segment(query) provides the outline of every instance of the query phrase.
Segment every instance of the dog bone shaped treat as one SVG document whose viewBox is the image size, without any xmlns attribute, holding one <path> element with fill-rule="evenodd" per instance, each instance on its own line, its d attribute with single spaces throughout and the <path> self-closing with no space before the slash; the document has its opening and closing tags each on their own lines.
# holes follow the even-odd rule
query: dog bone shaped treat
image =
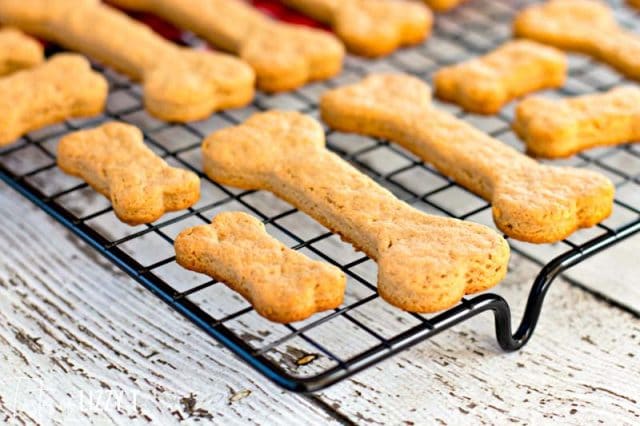
<svg viewBox="0 0 640 426">
<path fill-rule="evenodd" d="M 430 33 L 434 15 L 424 5 L 405 0 L 283 0 L 284 3 L 297 9 L 317 20 L 331 25 L 338 36 L 346 45 L 349 50 L 356 54 L 373 57 L 389 54 L 401 46 L 416 44 L 424 40 Z"/>
<path fill-rule="evenodd" d="M 318 122 L 297 112 L 271 111 L 254 115 L 241 125 L 220 130 L 207 137 L 203 144 L 204 169 L 208 176 L 224 184 L 245 188 L 268 190 L 307 213 L 378 262 L 378 291 L 385 300 L 405 310 L 417 312 L 434 312 L 455 304 L 466 294 L 484 290 L 498 283 L 505 276 L 509 255 L 509 247 L 501 236 L 485 226 L 453 219 L 428 215 L 399 200 L 388 191 L 325 148 L 323 128 Z"/>
<path fill-rule="evenodd" d="M 188 2 L 181 0 L 112 0 L 111 3 L 129 9 L 154 13 L 182 28 L 190 30 L 204 38 L 213 45 L 238 55 L 252 67 L 256 74 L 258 87 L 270 92 L 294 89 L 310 81 L 327 79 L 340 72 L 344 55 L 344 48 L 334 35 L 324 31 L 275 21 L 240 0 L 192 0 Z"/>
<path fill-rule="evenodd" d="M 640 140 L 640 88 L 628 86 L 613 89 L 605 93 L 594 94 L 556 100 L 542 97 L 529 97 L 517 106 L 513 127 L 514 131 L 525 141 L 528 152 L 535 156 L 550 158 L 567 157 L 583 150 L 597 146 L 621 144 Z"/>
<path fill-rule="evenodd" d="M 225 212 L 217 215 L 210 225 L 200 225 L 182 231 L 175 240 L 176 261 L 187 269 L 206 274 L 222 282 L 243 296 L 255 309 L 257 313 L 272 321 L 286 323 L 304 320 L 315 313 L 336 308 L 342 304 L 346 285 L 346 277 L 337 267 L 310 259 L 301 253 L 288 248 L 266 233 L 264 225 L 257 219 L 245 213 L 237 212 Z"/>
<path fill-rule="evenodd" d="M 132 78 L 143 82 L 146 109 L 160 119 L 181 122 L 206 118 L 215 110 L 243 106 L 253 98 L 254 73 L 250 67 L 241 61 L 228 55 L 179 47 L 165 40 L 143 24 L 139 23 L 117 10 L 104 5 L 94 0 L 0 0 L 0 21 L 86 54 L 127 74 Z"/>
<path fill-rule="evenodd" d="M 454 8 L 466 0 L 423 0 L 431 9 L 436 11 L 441 12 L 447 11 Z"/>
<path fill-rule="evenodd" d="M 627 3 L 632 7 L 634 7 L 640 9 L 640 0 L 627 0 Z"/>
<path fill-rule="evenodd" d="M 0 76 L 8 75 L 16 71 L 32 67 L 38 65 L 44 61 L 44 50 L 41 44 L 36 40 L 13 28 L 0 28 Z"/>
<path fill-rule="evenodd" d="M 485 56 L 440 69 L 434 76 L 435 94 L 441 99 L 457 103 L 466 110 L 477 113 L 490 114 L 497 113 L 503 105 L 514 99 L 538 90 L 562 86 L 566 78 L 567 62 L 564 54 L 556 49 L 526 40 L 508 42 Z"/>
<path fill-rule="evenodd" d="M 83 179 L 95 190 L 111 200 L 114 211 L 118 218 L 127 224 L 134 225 L 152 222 L 160 218 L 165 212 L 184 209 L 193 205 L 199 198 L 199 178 L 193 172 L 171 167 L 144 144 L 142 134 L 138 128 L 127 124 L 116 122 L 109 122 L 93 129 L 76 131 L 67 135 L 60 140 L 57 155 L 58 166 L 65 172 Z"/>
<path fill-rule="evenodd" d="M 329 126 L 340 131 L 353 132 L 394 141 L 433 165 L 441 172 L 492 203 L 494 220 L 499 229 L 508 235 L 517 239 L 537 243 L 560 241 L 580 227 L 592 226 L 607 217 L 612 210 L 614 187 L 607 177 L 592 171 L 577 168 L 544 166 L 446 112 L 438 110 L 431 105 L 429 86 L 418 79 L 407 75 L 380 74 L 367 77 L 359 83 L 325 92 L 320 102 L 322 116 Z"/>
<path fill-rule="evenodd" d="M 85 58 L 74 54 L 57 54 L 46 62 L 34 68 L 14 73 L 0 79 L 0 115 L 2 119 L 0 126 L 0 146 L 7 145 L 28 132 L 74 117 L 87 117 L 97 115 L 104 110 L 108 89 L 108 83 L 101 75 L 91 70 L 90 65 Z"/>
<path fill-rule="evenodd" d="M 611 10 L 605 5 L 597 1 L 589 0 L 552 0 L 546 3 L 533 5 L 523 10 L 514 21 L 514 32 L 516 36 L 532 39 L 567 50 L 575 51 L 587 54 L 607 63 L 631 78 L 640 79 L 640 36 L 624 29 L 618 25 Z"/>
</svg>

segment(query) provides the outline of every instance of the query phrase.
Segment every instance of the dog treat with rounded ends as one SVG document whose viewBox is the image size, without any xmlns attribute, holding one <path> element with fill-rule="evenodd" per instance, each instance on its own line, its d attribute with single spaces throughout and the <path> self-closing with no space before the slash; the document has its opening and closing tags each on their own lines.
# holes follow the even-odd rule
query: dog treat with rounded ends
<svg viewBox="0 0 640 426">
<path fill-rule="evenodd" d="M 634 8 L 640 9 L 640 0 L 627 0 L 627 3 L 632 7 L 636 7 Z"/>
<path fill-rule="evenodd" d="M 36 40 L 13 28 L 0 28 L 0 76 L 8 75 L 16 71 L 29 68 L 38 65 L 44 61 L 44 50 L 42 45 Z"/>
<path fill-rule="evenodd" d="M 161 119 L 181 122 L 206 118 L 216 110 L 243 106 L 251 101 L 254 91 L 254 73 L 247 64 L 229 55 L 178 47 L 159 36 L 146 26 L 136 21 L 119 11 L 93 0 L 0 0 L 0 21 L 59 44 L 86 54 L 127 74 L 134 79 L 143 81 L 145 105 L 149 112 Z"/>
<path fill-rule="evenodd" d="M 64 172 L 82 178 L 95 190 L 111 200 L 115 214 L 123 222 L 134 225 L 152 222 L 160 218 L 165 212 L 185 209 L 196 203 L 199 198 L 199 178 L 195 173 L 185 170 L 171 167 L 144 144 L 142 132 L 134 126 L 117 122 L 109 122 L 93 129 L 76 131 L 67 135 L 60 140 L 57 153 L 57 164 Z"/>
<path fill-rule="evenodd" d="M 433 20 L 433 15 L 427 7 L 419 3 L 405 0 L 283 0 L 284 3 L 295 8 L 317 20 L 331 25 L 338 36 L 346 45 L 348 50 L 356 54 L 373 57 L 389 54 L 400 47 L 420 43 L 430 34 Z"/>
<path fill-rule="evenodd" d="M 508 42 L 487 55 L 455 65 L 443 68 L 436 72 L 433 78 L 436 94 L 439 98 L 456 103 L 468 111 L 486 114 L 498 113 L 502 106 L 514 99 L 535 91 L 563 86 L 568 69 L 565 55 L 557 49 L 526 40 Z"/>
<path fill-rule="evenodd" d="M 563 49 L 587 54 L 607 63 L 629 77 L 635 79 L 640 79 L 640 35 L 627 31 L 618 25 L 611 10 L 605 4 L 592 0 L 552 0 L 546 3 L 530 6 L 519 13 L 514 22 L 514 32 L 516 36 L 534 40 Z"/>
<path fill-rule="evenodd" d="M 341 131 L 352 132 L 386 139 L 398 143 L 465 187 L 492 203 L 494 221 L 499 229 L 511 237 L 528 242 L 543 243 L 559 241 L 579 228 L 592 226 L 609 216 L 613 203 L 614 187 L 608 178 L 596 172 L 577 168 L 544 166 L 448 113 L 431 106 L 429 85 L 416 78 L 398 74 L 371 75 L 358 83 L 326 92 L 320 101 L 322 117 L 330 127 Z"/>
<path fill-rule="evenodd" d="M 261 316 L 275 322 L 286 323 L 303 320 L 318 312 L 337 308 L 342 304 L 346 285 L 346 277 L 340 269 L 326 263 L 312 260 L 301 253 L 288 248 L 267 233 L 263 224 L 255 218 L 243 212 L 225 212 L 217 215 L 210 225 L 201 225 L 183 230 L 175 240 L 176 261 L 184 268 L 205 274 L 224 283 L 245 298 Z"/>
<path fill-rule="evenodd" d="M 423 0 L 431 9 L 436 11 L 441 12 L 447 11 L 456 7 L 462 3 L 467 0 Z"/>
<path fill-rule="evenodd" d="M 192 31 L 207 40 L 213 45 L 238 55 L 255 70 L 258 88 L 271 92 L 295 89 L 311 81 L 327 79 L 341 72 L 344 48 L 339 40 L 333 35 L 327 32 L 298 25 L 293 25 L 273 20 L 240 0 L 192 0 L 188 2 L 181 0 L 110 0 L 113 4 L 133 10 L 154 13 L 182 28 Z"/>
<path fill-rule="evenodd" d="M 513 129 L 525 142 L 529 153 L 535 156 L 547 158 L 556 158 L 567 157 L 583 150 L 597 146 L 619 144 L 640 141 L 640 88 L 628 86 L 613 89 L 605 93 L 592 94 L 556 100 L 542 97 L 529 97 L 517 106 Z"/>
<path fill-rule="evenodd" d="M 296 112 L 271 111 L 254 115 L 241 125 L 220 130 L 207 137 L 203 144 L 204 169 L 208 176 L 221 183 L 247 189 L 262 189 L 270 191 L 313 217 L 378 262 L 378 291 L 385 300 L 405 310 L 417 312 L 433 312 L 453 306 L 466 294 L 485 290 L 497 284 L 506 274 L 510 247 L 498 233 L 482 225 L 425 214 L 398 199 L 390 192 L 325 148 L 323 127 L 312 118 Z"/>
<path fill-rule="evenodd" d="M 0 114 L 2 118 L 0 126 L 0 146 L 7 145 L 28 132 L 72 118 L 96 116 L 104 110 L 108 89 L 108 84 L 104 77 L 92 70 L 88 61 L 80 55 L 62 53 L 53 56 L 46 62 L 33 68 L 17 72 L 0 79 Z"/>
</svg>

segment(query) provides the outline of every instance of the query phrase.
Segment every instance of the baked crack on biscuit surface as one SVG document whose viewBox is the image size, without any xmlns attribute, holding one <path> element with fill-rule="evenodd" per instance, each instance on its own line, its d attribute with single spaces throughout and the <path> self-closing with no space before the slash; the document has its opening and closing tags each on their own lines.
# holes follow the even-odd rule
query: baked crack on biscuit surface
<svg viewBox="0 0 640 426">
<path fill-rule="evenodd" d="M 342 304 L 346 285 L 346 277 L 340 269 L 326 263 L 312 260 L 301 253 L 288 248 L 267 233 L 263 224 L 255 218 L 243 212 L 225 212 L 217 215 L 210 225 L 201 225 L 183 230 L 175 240 L 176 261 L 187 269 L 205 274 L 222 282 L 245 298 L 261 316 L 275 322 L 286 323 L 304 320 L 315 313 L 336 308 Z"/>
<path fill-rule="evenodd" d="M 296 112 L 271 111 L 256 114 L 240 125 L 220 130 L 207 137 L 202 145 L 205 174 L 220 183 L 246 189 L 261 189 L 269 191 L 305 212 L 378 262 L 378 291 L 386 301 L 405 310 L 417 312 L 435 312 L 457 304 L 464 295 L 485 290 L 497 284 L 506 274 L 510 247 L 499 234 L 483 225 L 425 214 L 398 199 L 390 192 L 325 148 L 323 127 L 316 120 Z"/>
<path fill-rule="evenodd" d="M 370 76 L 357 83 L 325 92 L 320 101 L 322 119 L 333 129 L 387 139 L 404 147 L 458 183 L 491 203 L 494 220 L 498 228 L 510 237 L 534 243 L 547 243 L 562 240 L 579 228 L 593 226 L 610 215 L 613 206 L 614 186 L 604 175 L 585 169 L 542 165 L 450 114 L 431 106 L 429 86 L 417 78 L 400 74 L 379 74 Z"/>
<path fill-rule="evenodd" d="M 564 53 L 554 48 L 526 40 L 508 42 L 484 56 L 466 61 L 459 64 L 443 68 L 436 72 L 433 78 L 436 96 L 444 100 L 456 103 L 467 111 L 485 114 L 495 114 L 507 103 L 526 94 L 539 90 L 563 86 L 567 72 L 567 62 Z"/>
<path fill-rule="evenodd" d="M 36 40 L 13 28 L 6 27 L 0 29 L 0 76 L 4 76 L 20 70 L 30 68 L 40 64 L 44 61 L 44 50 L 42 45 Z"/>
<path fill-rule="evenodd" d="M 592 0 L 552 0 L 545 3 L 531 6 L 519 13 L 514 22 L 514 32 L 516 36 L 534 40 L 566 50 L 584 53 L 609 64 L 630 78 L 640 80 L 640 35 L 629 31 L 618 25 L 610 8 L 601 2 Z"/>
<path fill-rule="evenodd" d="M 291 90 L 312 81 L 328 79 L 341 71 L 344 54 L 344 46 L 336 37 L 326 31 L 275 21 L 240 0 L 192 0 L 188 2 L 181 0 L 110 0 L 113 4 L 133 10 L 154 13 L 180 27 L 194 32 L 215 46 L 238 55 L 252 67 L 256 74 L 258 87 L 263 90 L 273 92 Z"/>
<path fill-rule="evenodd" d="M 200 194 L 200 184 L 198 176 L 193 172 L 169 166 L 166 162 L 144 144 L 142 132 L 134 126 L 117 122 L 110 122 L 92 129 L 76 131 L 67 135 L 60 140 L 57 153 L 57 164 L 64 172 L 82 179 L 98 192 L 110 199 L 116 216 L 122 221 L 131 225 L 150 223 L 160 218 L 165 212 L 185 209 L 196 203 Z"/>
<path fill-rule="evenodd" d="M 283 0 L 284 3 L 300 11 L 321 22 L 331 25 L 338 36 L 346 45 L 348 50 L 359 55 L 374 57 L 386 55 L 403 46 L 418 44 L 430 34 L 433 21 L 433 16 L 429 9 L 420 3 L 404 0 Z"/>
<path fill-rule="evenodd" d="M 7 145 L 28 132 L 72 118 L 89 117 L 99 114 L 104 110 L 109 85 L 102 75 L 91 70 L 90 64 L 84 57 L 74 54 L 58 54 L 53 56 L 46 62 L 33 68 L 20 71 L 0 79 L 0 115 L 2 119 L 0 126 L 0 146 Z"/>
<path fill-rule="evenodd" d="M 181 122 L 204 119 L 217 110 L 243 106 L 249 103 L 253 97 L 255 76 L 252 69 L 243 61 L 226 54 L 182 48 L 164 39 L 149 28 L 124 14 L 95 0 L 0 0 L 0 21 L 94 58 L 118 70 L 143 83 L 145 106 L 150 113 L 163 120 Z"/>
<path fill-rule="evenodd" d="M 609 92 L 559 99 L 553 99 L 536 96 L 527 98 L 517 106 L 513 129 L 525 142 L 528 152 L 535 156 L 547 158 L 558 158 L 567 157 L 589 148 L 606 145 L 614 145 L 640 141 L 640 88 L 633 86 L 613 88 Z"/>
</svg>

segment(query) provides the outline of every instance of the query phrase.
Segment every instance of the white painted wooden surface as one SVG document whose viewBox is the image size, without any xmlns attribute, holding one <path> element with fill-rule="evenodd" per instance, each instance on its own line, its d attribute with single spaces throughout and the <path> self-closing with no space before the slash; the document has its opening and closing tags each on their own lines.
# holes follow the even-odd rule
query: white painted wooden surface
<svg viewBox="0 0 640 426">
<path fill-rule="evenodd" d="M 503 354 L 494 341 L 492 320 L 486 314 L 312 397 L 289 394 L 275 387 L 221 348 L 122 273 L 111 266 L 2 183 L 0 187 L 0 373 L 0 418 L 10 423 L 108 424 L 133 422 L 167 424 L 211 420 L 218 424 L 325 424 L 342 422 L 364 424 L 488 424 L 560 422 L 570 424 L 637 424 L 640 420 L 640 321 L 635 318 L 560 280 L 552 287 L 536 334 L 530 344 L 517 353 Z M 538 267 L 515 256 L 511 274 L 498 290 L 521 312 L 524 296 Z M 632 241 L 628 253 L 635 253 L 640 247 Z"/>
</svg>

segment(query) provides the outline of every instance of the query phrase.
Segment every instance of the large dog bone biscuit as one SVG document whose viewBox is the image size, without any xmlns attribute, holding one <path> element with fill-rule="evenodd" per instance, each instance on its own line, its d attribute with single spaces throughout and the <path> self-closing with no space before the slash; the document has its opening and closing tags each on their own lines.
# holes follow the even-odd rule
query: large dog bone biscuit
<svg viewBox="0 0 640 426">
<path fill-rule="evenodd" d="M 0 31 L 0 76 L 7 75 L 16 71 L 36 66 L 44 61 L 44 50 L 41 44 L 36 40 L 13 28 L 2 28 Z"/>
<path fill-rule="evenodd" d="M 424 40 L 430 33 L 434 15 L 424 5 L 404 0 L 284 0 L 285 3 L 320 21 L 331 25 L 338 36 L 346 45 L 349 50 L 356 54 L 375 57 L 388 54 L 402 46 L 416 44 Z"/>
<path fill-rule="evenodd" d="M 345 47 L 333 35 L 325 31 L 274 21 L 240 0 L 193 0 L 186 2 L 179 0 L 111 0 L 116 5 L 134 10 L 154 13 L 178 26 L 192 31 L 216 46 L 236 54 L 246 61 L 256 72 L 258 88 L 268 91 L 280 91 L 294 89 L 310 81 L 326 79 L 336 75 L 341 70 Z"/>
<path fill-rule="evenodd" d="M 210 225 L 201 225 L 186 229 L 179 234 L 175 241 L 176 260 L 182 266 L 190 270 L 206 274 L 222 282 L 243 296 L 255 309 L 257 313 L 272 321 L 286 323 L 304 320 L 315 313 L 336 308 L 342 304 L 346 285 L 346 277 L 337 267 L 310 259 L 301 253 L 288 248 L 266 233 L 264 225 L 257 219 L 245 213 L 237 212 L 225 212 L 217 215 Z"/>
<path fill-rule="evenodd" d="M 388 191 L 325 148 L 323 128 L 317 121 L 296 112 L 271 111 L 254 115 L 243 124 L 215 132 L 205 139 L 203 146 L 204 169 L 208 176 L 222 183 L 244 188 L 268 190 L 310 215 L 378 262 L 378 291 L 385 300 L 405 310 L 420 312 L 431 312 L 444 309 L 458 302 L 465 294 L 484 290 L 498 283 L 505 276 L 510 249 L 501 236 L 484 226 L 452 219 L 428 215 L 399 200 Z"/>
<path fill-rule="evenodd" d="M 552 0 L 545 3 L 528 7 L 519 14 L 514 22 L 514 31 L 515 35 L 535 40 L 564 49 L 585 53 L 606 62 L 626 75 L 631 78 L 640 79 L 640 36 L 624 29 L 618 25 L 611 10 L 605 4 L 591 0 Z"/>
<path fill-rule="evenodd" d="M 74 54 L 57 54 L 40 66 L 18 72 L 0 79 L 0 118 L 0 146 L 8 144 L 28 132 L 75 117 L 87 117 L 99 114 L 104 110 L 108 89 L 108 83 L 101 75 L 91 70 L 90 65 L 85 58 Z"/>
<path fill-rule="evenodd" d="M 322 118 L 334 129 L 388 139 L 403 146 L 464 186 L 492 203 L 494 220 L 499 229 L 513 238 L 536 243 L 559 241 L 579 228 L 592 226 L 607 217 L 612 210 L 614 187 L 607 177 L 595 172 L 576 168 L 544 166 L 446 112 L 438 110 L 431 105 L 429 86 L 418 79 L 407 75 L 381 74 L 368 77 L 358 83 L 326 92 L 321 99 Z"/>
<path fill-rule="evenodd" d="M 597 146 L 621 144 L 640 140 L 640 88 L 629 86 L 612 89 L 605 93 L 587 95 L 557 100 L 541 97 L 529 97 L 517 106 L 513 127 L 517 134 L 525 141 L 528 152 L 535 156 L 550 158 L 567 157 L 583 150 Z"/>
<path fill-rule="evenodd" d="M 497 113 L 503 105 L 514 99 L 538 90 L 562 86 L 566 78 L 567 62 L 564 54 L 554 48 L 524 40 L 508 42 L 487 55 L 458 64 L 440 69 L 434 76 L 434 86 L 438 97 L 458 104 L 468 111 L 487 114 Z"/>
<path fill-rule="evenodd" d="M 76 131 L 65 136 L 60 141 L 57 154 L 58 165 L 64 172 L 81 178 L 97 191 L 111 200 L 115 213 L 119 219 L 128 224 L 133 225 L 152 222 L 158 219 L 166 212 L 188 208 L 199 200 L 199 179 L 195 173 L 185 170 L 171 167 L 144 144 L 142 134 L 138 128 L 124 123 L 110 122 L 93 129 Z"/>
<path fill-rule="evenodd" d="M 27 2 L 20 0 L 0 0 L 0 21 L 17 27 L 62 45 L 73 50 L 77 50 L 126 73 L 133 78 L 143 82 L 146 108 L 153 114 L 162 119 L 170 121 L 187 121 L 205 118 L 216 110 L 246 105 L 253 97 L 254 74 L 251 68 L 240 60 L 224 54 L 181 48 L 165 40 L 143 24 L 137 22 L 121 12 L 92 0 L 31 0 Z"/>
</svg>

